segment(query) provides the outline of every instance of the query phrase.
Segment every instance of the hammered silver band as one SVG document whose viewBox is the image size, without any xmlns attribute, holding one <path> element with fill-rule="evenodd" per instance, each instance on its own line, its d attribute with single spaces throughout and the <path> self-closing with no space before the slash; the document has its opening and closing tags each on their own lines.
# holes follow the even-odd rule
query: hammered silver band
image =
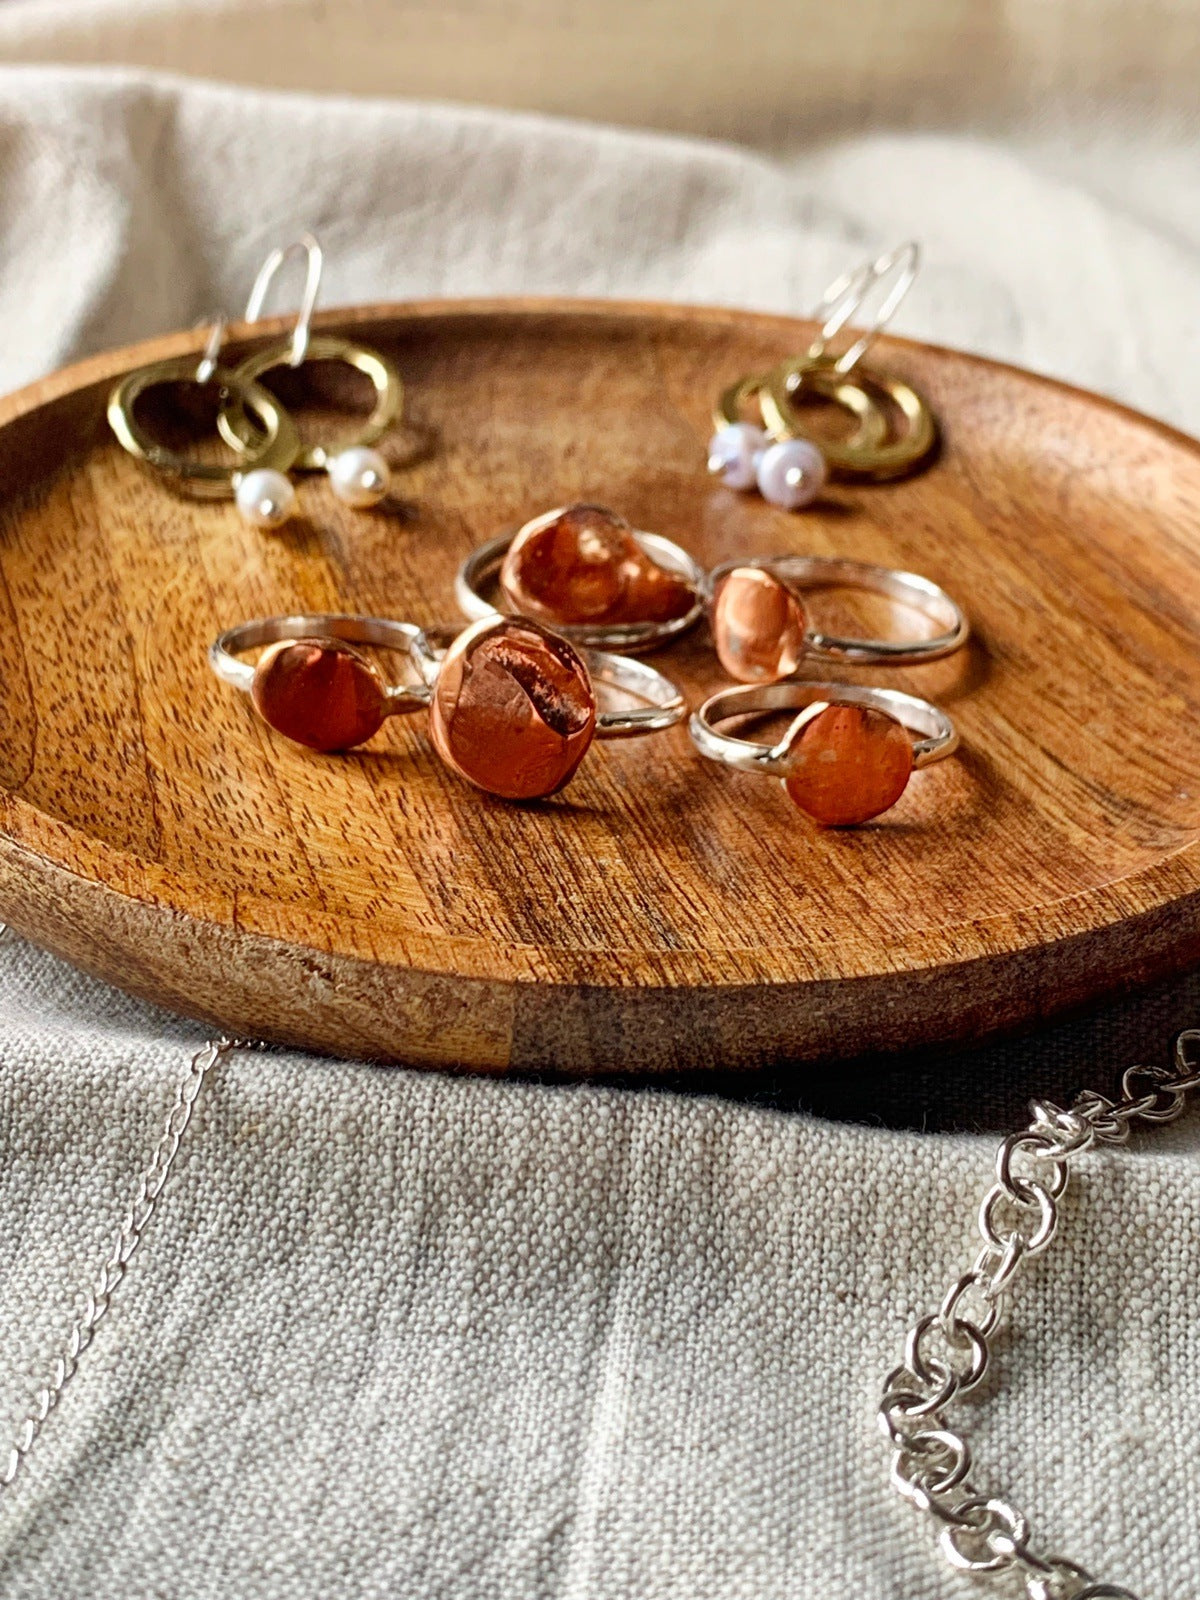
<svg viewBox="0 0 1200 1600">
<path fill-rule="evenodd" d="M 580 652 L 597 696 L 597 737 L 628 737 L 665 730 L 682 721 L 687 714 L 687 703 L 674 682 L 652 667 L 631 657 L 583 648 Z"/>
</svg>

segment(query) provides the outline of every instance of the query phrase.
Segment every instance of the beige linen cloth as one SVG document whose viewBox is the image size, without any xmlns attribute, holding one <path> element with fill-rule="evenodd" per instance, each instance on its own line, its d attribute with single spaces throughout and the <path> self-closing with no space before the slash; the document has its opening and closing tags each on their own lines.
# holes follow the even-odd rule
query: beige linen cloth
<svg viewBox="0 0 1200 1600">
<path fill-rule="evenodd" d="M 909 1323 L 967 1263 L 995 1138 L 904 1129 L 1004 1125 L 1027 1092 L 1110 1086 L 1115 1069 L 1200 1015 L 1195 979 L 1022 1045 L 801 1090 L 805 1105 L 851 1112 L 866 1126 L 795 1111 L 785 1074 L 751 1100 L 655 1091 L 472 1081 L 279 1055 L 235 1057 L 209 1081 L 167 1195 L 106 1321 L 15 1491 L 0 1498 L 0 1595 L 6 1600 L 323 1600 L 334 1596 L 410 1600 L 956 1600 L 985 1593 L 943 1568 L 928 1529 L 890 1494 L 872 1403 Z M 100 58 L 285 83 L 489 99 L 759 137 L 760 151 L 443 104 L 273 94 L 108 68 L 0 66 L 0 385 L 8 389 L 75 355 L 237 307 L 266 248 L 310 225 L 329 249 L 327 300 L 514 291 L 656 296 L 804 309 L 828 277 L 872 247 L 920 236 L 929 264 L 902 327 L 1065 375 L 1200 430 L 1200 182 L 1193 140 L 1197 55 L 1191 6 L 1057 5 L 842 6 L 612 4 L 610 31 L 594 5 L 179 5 L 10 0 L 0 10 L 0 61 Z M 1200 1577 L 1200 1109 L 1189 1121 L 1087 1162 L 1058 1243 L 1023 1285 L 993 1383 L 969 1418 L 984 1481 L 1030 1511 L 1043 1541 L 1153 1600 L 1194 1600 Z M 147 1009 L 10 938 L 0 944 L 0 1440 L 24 1413 L 133 1188 L 199 1030 Z"/>
</svg>

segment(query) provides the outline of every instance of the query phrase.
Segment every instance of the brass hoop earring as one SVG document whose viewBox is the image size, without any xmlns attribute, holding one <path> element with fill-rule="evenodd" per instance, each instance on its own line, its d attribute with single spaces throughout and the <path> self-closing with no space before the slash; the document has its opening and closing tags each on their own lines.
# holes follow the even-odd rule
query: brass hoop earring
<svg viewBox="0 0 1200 1600">
<path fill-rule="evenodd" d="M 851 414 L 857 425 L 847 441 L 823 440 L 818 444 L 803 428 L 767 430 L 743 419 L 743 411 L 750 401 L 757 400 L 765 423 L 766 415 L 762 400 L 771 374 L 752 375 L 728 387 L 719 397 L 712 415 L 716 431 L 709 443 L 708 470 L 728 487 L 738 490 L 758 489 L 766 499 L 790 511 L 812 504 L 826 483 L 830 470 L 840 471 L 845 460 L 883 448 L 889 431 L 886 414 L 876 397 L 831 367 L 812 388 Z"/>
<path fill-rule="evenodd" d="M 885 482 L 913 471 L 930 455 L 937 442 L 937 425 L 929 404 L 914 387 L 892 373 L 858 366 L 853 380 L 846 380 L 826 358 L 815 364 L 811 357 L 801 357 L 781 364 L 769 373 L 759 392 L 759 402 L 768 431 L 775 437 L 795 437 L 804 433 L 804 425 L 795 403 L 796 397 L 807 391 L 826 394 L 832 386 L 851 382 L 863 394 L 876 396 L 891 404 L 903 420 L 902 431 L 893 438 L 861 444 L 855 438 L 824 450 L 832 468 L 847 476 Z"/>
<path fill-rule="evenodd" d="M 866 368 L 861 362 L 910 290 L 919 269 L 920 249 L 911 241 L 838 277 L 826 290 L 813 316 L 819 328 L 804 354 L 783 362 L 766 374 L 748 377 L 722 391 L 713 413 L 716 432 L 709 444 L 708 469 L 729 487 L 745 491 L 757 487 L 764 498 L 787 509 L 798 509 L 814 502 L 830 473 L 878 482 L 913 471 L 931 454 L 937 443 L 937 425 L 927 402 L 912 386 L 891 374 Z M 815 394 L 851 410 L 859 422 L 849 439 L 814 441 L 795 402 L 804 393 Z M 834 342 L 872 296 L 882 292 L 882 301 L 868 325 L 844 349 L 834 350 Z M 758 404 L 761 426 L 742 419 L 743 407 L 753 398 Z"/>
<path fill-rule="evenodd" d="M 216 323 L 200 361 L 187 357 L 158 362 L 128 374 L 111 390 L 107 410 L 108 423 L 123 448 L 178 493 L 200 500 L 234 499 L 244 518 L 255 526 L 274 526 L 289 515 L 295 494 L 286 475 L 300 448 L 299 436 L 289 414 L 267 390 L 219 364 L 218 355 L 224 324 Z M 139 398 L 151 389 L 171 383 L 215 387 L 221 403 L 233 397 L 259 422 L 259 438 L 233 467 L 191 458 L 156 442 L 135 415 Z"/>
</svg>

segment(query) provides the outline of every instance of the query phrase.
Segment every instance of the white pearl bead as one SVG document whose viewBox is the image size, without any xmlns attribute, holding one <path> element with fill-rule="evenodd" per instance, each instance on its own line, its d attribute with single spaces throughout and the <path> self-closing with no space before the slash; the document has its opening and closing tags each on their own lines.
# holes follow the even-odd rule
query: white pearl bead
<svg viewBox="0 0 1200 1600">
<path fill-rule="evenodd" d="M 356 507 L 367 507 L 379 504 L 386 496 L 390 487 L 390 470 L 384 457 L 376 450 L 361 446 L 343 450 L 329 462 L 327 470 L 334 493 L 346 504 Z"/>
<path fill-rule="evenodd" d="M 253 526 L 270 529 L 280 527 L 293 514 L 296 498 L 295 489 L 286 475 L 274 469 L 260 468 L 245 473 L 238 482 L 235 491 L 236 504 L 243 518 Z"/>
<path fill-rule="evenodd" d="M 760 456 L 757 467 L 758 488 L 765 499 L 788 510 L 794 510 L 809 505 L 819 494 L 827 479 L 827 467 L 823 454 L 816 445 L 806 439 L 789 439 L 772 445 Z"/>
<path fill-rule="evenodd" d="M 751 490 L 756 484 L 756 463 L 759 456 L 771 443 L 765 431 L 749 423 L 740 422 L 722 427 L 709 442 L 708 469 L 711 474 L 720 477 L 725 486 L 738 490 Z"/>
</svg>

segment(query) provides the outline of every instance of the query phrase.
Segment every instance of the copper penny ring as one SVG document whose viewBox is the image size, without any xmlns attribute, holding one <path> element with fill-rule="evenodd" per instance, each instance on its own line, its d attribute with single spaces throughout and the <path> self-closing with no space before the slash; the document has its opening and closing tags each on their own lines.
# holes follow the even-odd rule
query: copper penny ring
<svg viewBox="0 0 1200 1600">
<path fill-rule="evenodd" d="M 580 647 L 635 653 L 658 647 L 688 631 L 704 614 L 706 570 L 681 546 L 661 535 L 633 528 L 604 508 L 575 506 L 552 510 L 526 522 L 518 531 L 493 538 L 474 550 L 461 565 L 455 579 L 455 599 L 464 616 L 474 621 L 502 612 L 541 621 Z M 590 519 L 582 532 L 572 532 L 566 575 L 543 548 L 558 526 L 582 515 Z M 536 588 L 530 574 L 538 574 L 544 582 Z M 558 594 L 549 587 L 559 578 Z M 610 541 L 597 549 L 601 537 Z"/>
<path fill-rule="evenodd" d="M 959 745 L 957 730 L 947 714 L 926 700 L 899 691 L 826 682 L 791 682 L 728 688 L 709 698 L 690 718 L 689 731 L 698 751 L 706 758 L 738 770 L 778 778 L 796 806 L 823 826 L 850 826 L 870 820 L 898 802 L 914 771 L 951 755 Z M 770 744 L 719 732 L 719 723 L 782 711 L 798 712 L 778 742 Z"/>
<path fill-rule="evenodd" d="M 431 743 L 445 764 L 477 787 L 506 799 L 535 799 L 555 793 L 570 780 L 594 739 L 638 736 L 670 728 L 686 716 L 686 704 L 673 682 L 644 663 L 600 652 L 582 651 L 537 622 L 491 614 L 445 642 L 410 623 L 346 614 L 276 616 L 244 623 L 221 634 L 209 649 L 210 666 L 222 681 L 249 695 L 263 720 L 295 743 L 326 752 L 350 749 L 369 740 L 389 716 L 427 710 Z M 410 678 L 390 684 L 361 646 L 398 654 L 407 662 Z M 254 664 L 239 658 L 255 648 L 264 652 Z"/>
<path fill-rule="evenodd" d="M 918 574 L 843 558 L 799 555 L 780 555 L 725 562 L 708 574 L 706 585 L 714 644 L 721 664 L 731 677 L 745 683 L 766 682 L 790 676 L 804 661 L 911 666 L 939 659 L 957 651 L 969 637 L 969 622 L 958 604 L 937 584 Z M 891 639 L 849 636 L 824 631 L 811 624 L 805 597 L 808 589 L 839 587 L 875 593 L 923 617 L 935 631 L 920 636 Z"/>
</svg>

